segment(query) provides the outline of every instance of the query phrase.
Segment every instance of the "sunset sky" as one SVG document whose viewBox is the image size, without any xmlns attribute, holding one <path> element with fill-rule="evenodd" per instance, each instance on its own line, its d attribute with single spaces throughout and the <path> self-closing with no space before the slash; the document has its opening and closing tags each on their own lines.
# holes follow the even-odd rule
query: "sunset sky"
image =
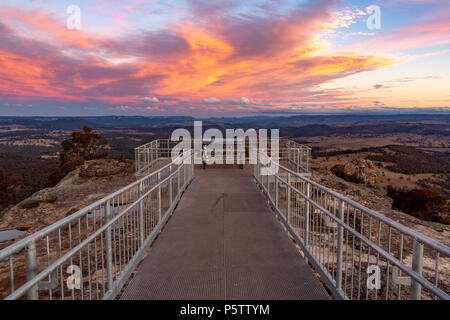
<svg viewBox="0 0 450 320">
<path fill-rule="evenodd" d="M 450 0 L 373 0 L 369 1 L 283 0 L 205 0 L 158 1 L 64 0 L 0 0 L 0 115 L 184 115 L 205 116 L 291 114 L 310 112 L 393 110 L 400 108 L 441 108 L 450 106 Z M 369 29 L 366 22 L 370 15 L 365 9 L 370 5 L 379 5 L 381 12 L 381 29 Z M 67 7 L 75 4 L 81 8 L 80 29 L 69 29 Z"/>
</svg>

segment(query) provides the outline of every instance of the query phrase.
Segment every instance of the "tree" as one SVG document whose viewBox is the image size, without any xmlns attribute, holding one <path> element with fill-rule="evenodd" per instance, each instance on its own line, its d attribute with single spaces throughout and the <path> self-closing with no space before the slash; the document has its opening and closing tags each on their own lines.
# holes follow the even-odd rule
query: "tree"
<svg viewBox="0 0 450 320">
<path fill-rule="evenodd" d="M 16 196 L 19 183 L 15 178 L 13 174 L 9 169 L 5 168 L 0 168 L 0 209 L 4 208 L 14 202 Z"/>
<path fill-rule="evenodd" d="M 107 145 L 107 139 L 102 136 L 98 133 L 94 131 L 88 126 L 84 126 L 82 131 L 76 131 L 72 132 L 71 137 L 61 142 L 62 150 L 59 155 L 60 162 L 58 167 L 53 169 L 50 174 L 47 186 L 53 186 L 70 171 L 74 170 L 88 160 L 107 158 L 107 152 L 101 152 L 99 151 Z"/>
<path fill-rule="evenodd" d="M 387 185 L 387 195 L 393 199 L 392 208 L 397 209 L 410 214 L 420 219 L 430 221 L 441 222 L 440 211 L 446 210 L 447 203 L 447 199 L 434 189 L 417 189 L 407 190 L 406 188 L 402 189 L 395 188 L 391 185 Z"/>
</svg>

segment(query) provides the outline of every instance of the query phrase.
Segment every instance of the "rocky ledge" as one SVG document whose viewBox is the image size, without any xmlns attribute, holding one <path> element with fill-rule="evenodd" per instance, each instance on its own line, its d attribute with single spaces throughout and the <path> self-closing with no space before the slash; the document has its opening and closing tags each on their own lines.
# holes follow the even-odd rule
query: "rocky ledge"
<svg viewBox="0 0 450 320">
<path fill-rule="evenodd" d="M 374 164 L 369 160 L 360 158 L 356 158 L 350 162 L 343 164 L 339 164 L 333 167 L 331 170 L 334 174 L 348 181 L 365 184 L 374 185 L 377 183 L 378 177 Z"/>
<path fill-rule="evenodd" d="M 120 161 L 113 159 L 99 159 L 85 162 L 82 166 L 71 172 L 65 177 L 54 187 L 41 190 L 14 206 L 4 211 L 0 218 L 0 231 L 12 229 L 26 230 L 28 234 L 32 233 L 61 219 L 74 212 L 135 181 L 133 169 L 133 161 L 129 160 Z"/>
</svg>

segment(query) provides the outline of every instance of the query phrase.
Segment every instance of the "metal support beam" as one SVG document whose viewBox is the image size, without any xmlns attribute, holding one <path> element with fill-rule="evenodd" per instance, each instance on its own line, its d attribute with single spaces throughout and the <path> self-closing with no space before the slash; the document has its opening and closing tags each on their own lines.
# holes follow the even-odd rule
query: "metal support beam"
<svg viewBox="0 0 450 320">
<path fill-rule="evenodd" d="M 141 201 L 139 204 L 139 217 L 140 237 L 140 246 L 143 246 L 145 238 L 144 225 L 144 201 Z M 142 182 L 141 182 L 138 187 L 138 189 L 139 199 L 143 194 L 143 186 Z"/>
<path fill-rule="evenodd" d="M 290 179 L 290 173 L 288 173 L 287 176 L 287 183 L 288 183 L 286 196 L 287 198 L 287 205 L 286 216 L 288 224 L 289 224 L 290 220 L 291 212 L 290 204 L 291 200 L 291 196 Z"/>
<path fill-rule="evenodd" d="M 414 238 L 413 247 L 413 252 L 412 269 L 421 276 L 422 276 L 423 263 L 423 253 L 424 245 L 415 239 Z M 421 285 L 417 282 L 412 279 L 411 292 L 411 300 L 420 300 L 421 298 Z"/>
<path fill-rule="evenodd" d="M 342 287 L 342 275 L 343 267 L 342 269 L 343 257 L 343 233 L 344 233 L 342 225 L 338 225 L 337 254 L 337 264 L 336 285 L 337 289 L 341 289 Z M 339 200 L 339 208 L 338 217 L 342 222 L 344 219 L 344 202 L 341 200 Z"/>
<path fill-rule="evenodd" d="M 26 267 L 26 277 L 27 281 L 29 281 L 33 279 L 37 274 L 38 269 L 37 271 L 36 249 L 36 244 L 34 240 L 32 240 L 25 249 Z M 38 300 L 39 296 L 38 295 L 38 286 L 37 284 L 30 288 L 27 292 L 27 299 L 30 300 Z"/>
<path fill-rule="evenodd" d="M 112 290 L 113 288 L 113 273 L 112 250 L 112 239 L 111 235 L 112 229 L 110 225 L 106 230 L 105 240 L 106 256 L 107 279 L 107 286 L 108 290 Z M 108 222 L 111 218 L 111 211 L 110 207 L 111 203 L 109 199 L 105 205 L 105 221 Z"/>
<path fill-rule="evenodd" d="M 162 216 L 161 193 L 161 185 L 159 185 L 158 188 L 157 198 L 158 200 L 158 223 L 161 223 Z M 161 175 L 159 171 L 158 173 L 158 183 L 159 183 L 161 179 Z"/>
</svg>

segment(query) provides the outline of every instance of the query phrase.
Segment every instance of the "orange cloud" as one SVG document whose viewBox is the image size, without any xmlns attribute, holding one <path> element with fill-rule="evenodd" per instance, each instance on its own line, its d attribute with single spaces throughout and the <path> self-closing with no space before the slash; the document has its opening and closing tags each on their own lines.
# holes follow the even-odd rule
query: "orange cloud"
<svg viewBox="0 0 450 320">
<path fill-rule="evenodd" d="M 204 98 L 213 97 L 238 109 L 270 107 L 273 100 L 280 105 L 302 100 L 313 103 L 338 102 L 348 101 L 347 97 L 331 91 L 324 94 L 315 94 L 315 89 L 318 85 L 354 74 L 382 68 L 395 62 L 390 59 L 373 55 L 365 55 L 355 52 L 327 54 L 322 52 L 322 44 L 317 36 L 327 29 L 349 24 L 353 16 L 349 13 L 337 16 L 330 14 L 329 2 L 317 1 L 314 5 L 307 7 L 302 6 L 288 13 L 262 17 L 258 16 L 230 17 L 220 16 L 220 5 L 201 12 L 207 18 L 205 23 L 178 21 L 174 25 L 151 31 L 137 31 L 133 33 L 102 38 L 85 32 L 68 30 L 54 17 L 43 12 L 0 8 L 1 14 L 8 17 L 0 28 L 0 95 L 12 99 L 38 99 L 84 101 L 99 101 L 111 104 L 133 103 L 143 105 L 145 101 L 130 100 L 129 97 L 159 97 L 155 104 L 167 105 L 168 101 L 179 107 L 186 106 L 184 100 L 189 99 L 195 105 L 202 106 Z M 20 24 L 26 26 L 32 36 L 23 35 L 16 26 Z M 248 97 L 248 103 L 242 104 L 233 102 L 242 97 Z M 208 108 L 223 108 L 222 104 L 214 106 L 209 104 Z"/>
</svg>

